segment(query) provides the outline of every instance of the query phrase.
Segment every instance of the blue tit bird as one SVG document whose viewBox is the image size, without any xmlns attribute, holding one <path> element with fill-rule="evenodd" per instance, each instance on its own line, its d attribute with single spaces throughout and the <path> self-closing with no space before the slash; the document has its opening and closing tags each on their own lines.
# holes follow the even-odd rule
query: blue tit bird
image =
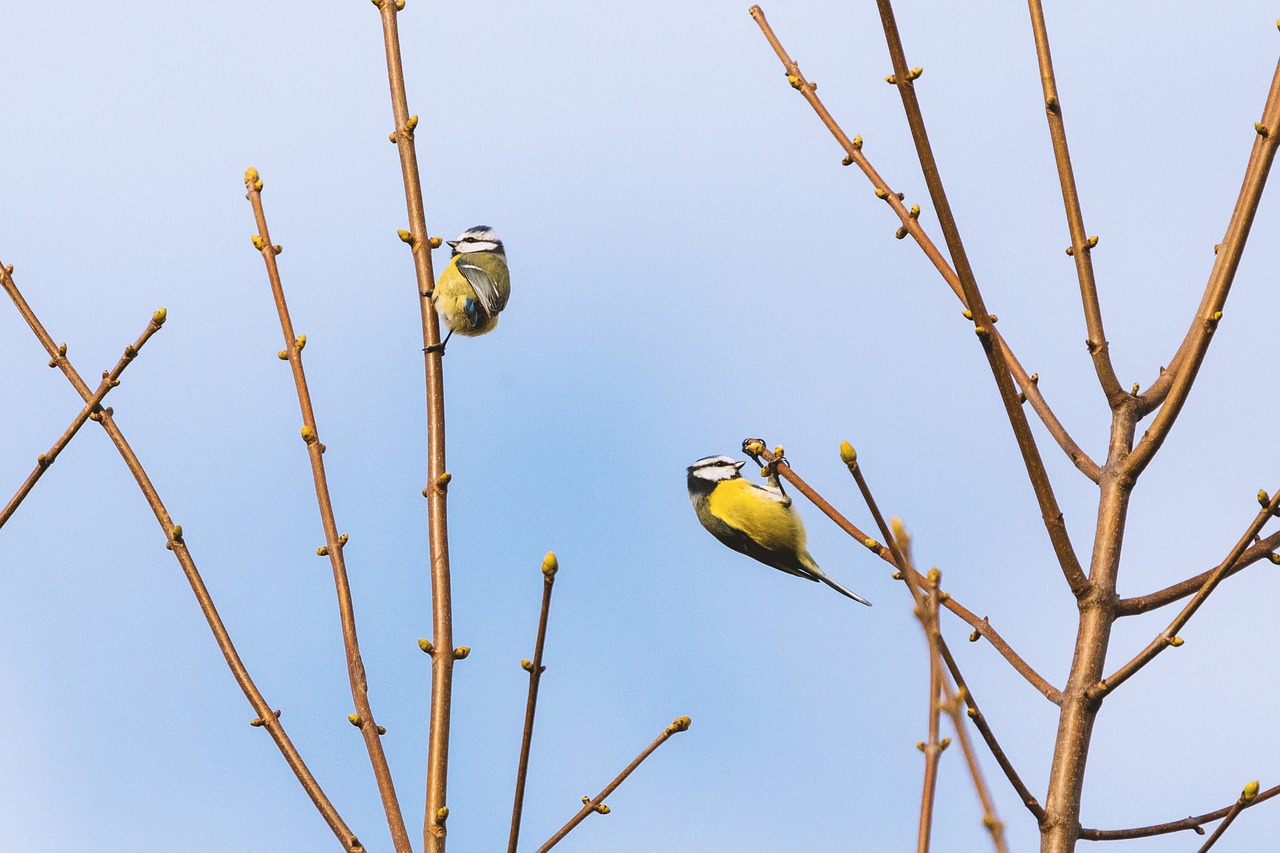
<svg viewBox="0 0 1280 853">
<path fill-rule="evenodd" d="M 847 589 L 824 573 L 807 550 L 805 528 L 789 497 L 785 494 L 775 472 L 770 475 L 768 488 L 750 482 L 741 476 L 740 470 L 746 463 L 722 455 L 702 458 L 688 467 L 688 494 L 701 524 L 722 543 L 773 568 L 816 582 L 821 581 L 847 597 L 866 605 L 871 603 Z"/>
<path fill-rule="evenodd" d="M 470 337 L 486 334 L 497 325 L 499 314 L 507 304 L 510 293 L 510 277 L 503 243 L 490 226 L 475 226 L 465 231 L 455 240 L 447 243 L 452 249 L 451 261 L 438 278 L 432 297 L 437 312 L 450 331 L 440 346 L 441 353 L 454 332 Z"/>
</svg>

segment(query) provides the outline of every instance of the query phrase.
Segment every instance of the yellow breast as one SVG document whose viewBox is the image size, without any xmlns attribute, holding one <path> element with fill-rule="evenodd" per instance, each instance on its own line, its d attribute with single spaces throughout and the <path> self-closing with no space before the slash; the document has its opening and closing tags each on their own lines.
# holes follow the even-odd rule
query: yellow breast
<svg viewBox="0 0 1280 853">
<path fill-rule="evenodd" d="M 713 515 L 744 533 L 764 547 L 773 551 L 802 554 L 806 552 L 806 535 L 799 517 L 792 509 L 744 479 L 739 478 L 720 482 L 708 497 L 708 508 Z"/>
</svg>

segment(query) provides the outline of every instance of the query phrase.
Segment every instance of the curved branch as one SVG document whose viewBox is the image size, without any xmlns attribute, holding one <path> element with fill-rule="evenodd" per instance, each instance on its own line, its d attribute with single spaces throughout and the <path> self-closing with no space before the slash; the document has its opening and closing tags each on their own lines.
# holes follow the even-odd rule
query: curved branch
<svg viewBox="0 0 1280 853">
<path fill-rule="evenodd" d="M 1232 805 L 1204 814 L 1166 823 L 1126 829 L 1115 830 L 1081 829 L 1078 836 L 1082 839 L 1096 841 L 1129 840 L 1189 830 L 1203 836 L 1202 825 L 1223 819 L 1233 812 L 1238 810 L 1239 800 Z M 1280 795 L 1280 784 L 1257 794 L 1249 804 L 1255 805 Z"/>
<path fill-rule="evenodd" d="M 1195 593 L 1216 573 L 1222 569 L 1222 563 L 1214 568 L 1161 590 L 1146 595 L 1120 600 L 1117 605 L 1117 616 L 1130 616 L 1145 613 L 1186 597 Z M 1256 543 L 1244 551 L 1236 562 L 1223 573 L 1222 579 L 1230 577 L 1265 557 L 1275 559 L 1276 548 L 1280 548 L 1280 532 L 1276 532 Z"/>
</svg>

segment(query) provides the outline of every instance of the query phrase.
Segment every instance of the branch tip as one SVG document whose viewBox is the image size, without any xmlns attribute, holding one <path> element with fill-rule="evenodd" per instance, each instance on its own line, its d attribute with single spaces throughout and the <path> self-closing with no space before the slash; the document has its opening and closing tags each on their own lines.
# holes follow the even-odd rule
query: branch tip
<svg viewBox="0 0 1280 853">
<path fill-rule="evenodd" d="M 556 555 L 553 551 L 548 551 L 542 563 L 541 570 L 542 574 L 549 579 L 554 578 L 559 569 L 558 559 Z"/>
<path fill-rule="evenodd" d="M 857 460 L 857 453 L 854 447 L 847 441 L 842 441 L 839 448 L 840 459 L 848 466 L 852 466 L 856 464 Z"/>
</svg>

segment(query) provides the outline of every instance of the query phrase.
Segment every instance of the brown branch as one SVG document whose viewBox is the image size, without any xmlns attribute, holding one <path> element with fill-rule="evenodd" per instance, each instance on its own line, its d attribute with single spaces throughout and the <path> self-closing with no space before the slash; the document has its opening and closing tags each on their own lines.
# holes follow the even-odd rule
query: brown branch
<svg viewBox="0 0 1280 853">
<path fill-rule="evenodd" d="M 1230 809 L 1214 832 L 1199 849 L 1198 853 L 1207 853 L 1221 837 L 1243 810 L 1251 805 L 1256 801 L 1258 794 L 1259 782 L 1255 780 L 1247 784 L 1238 800 Z"/>
<path fill-rule="evenodd" d="M 1039 823 L 1043 823 L 1046 816 L 1045 810 L 1023 782 L 997 740 L 993 731 L 983 715 L 944 638 L 939 635 L 939 650 L 943 660 L 956 684 L 957 694 L 963 701 L 967 708 L 967 715 L 974 723 L 1006 777 L 1024 805 Z M 944 606 L 949 599 L 943 601 Z"/>
<path fill-rule="evenodd" d="M 1154 610 L 1193 594 L 1199 590 L 1223 565 L 1219 566 L 1161 590 L 1146 595 L 1120 600 L 1117 605 L 1117 616 L 1131 616 Z M 1268 558 L 1274 562 L 1280 559 L 1275 550 L 1280 547 L 1280 531 L 1257 542 L 1247 549 L 1222 575 L 1222 579 L 1230 577 L 1263 558 Z"/>
<path fill-rule="evenodd" d="M 916 607 L 916 614 L 925 633 L 929 650 L 929 683 L 928 740 L 924 743 L 917 743 L 917 747 L 925 754 L 925 761 L 916 853 L 928 853 L 936 791 L 938 768 L 942 751 L 949 745 L 949 738 L 945 743 L 939 740 L 940 717 L 942 712 L 940 698 L 942 677 L 938 646 L 938 581 L 941 574 L 933 568 L 928 575 L 927 593 Z"/>
<path fill-rule="evenodd" d="M 1147 414 L 1163 401 L 1162 407 L 1127 461 L 1124 473 L 1133 478 L 1143 471 L 1165 439 L 1185 402 L 1217 328 L 1255 216 L 1280 139 L 1280 64 L 1278 62 L 1246 168 L 1242 186 L 1194 319 L 1169 368 L 1138 399 L 1139 414 Z"/>
<path fill-rule="evenodd" d="M 1116 830 L 1080 829 L 1079 838 L 1096 841 L 1129 840 L 1188 830 L 1200 835 L 1205 834 L 1202 825 L 1222 819 L 1241 809 L 1240 800 L 1230 806 L 1208 813 L 1162 824 Z M 1254 805 L 1280 795 L 1280 784 L 1257 794 L 1247 805 Z"/>
<path fill-rule="evenodd" d="M 543 585 L 542 601 L 536 637 L 533 661 L 524 660 L 520 663 L 530 676 L 527 702 L 517 774 L 508 847 L 508 853 L 516 853 L 518 842 L 531 744 L 540 678 L 545 669 L 542 662 L 552 591 L 558 568 L 558 561 L 554 552 L 549 552 L 542 563 Z"/>
<path fill-rule="evenodd" d="M 408 835 L 381 740 L 384 729 L 377 725 L 368 698 L 366 673 L 360 652 L 353 604 L 345 561 L 346 536 L 338 534 L 323 458 L 325 447 L 319 440 L 318 430 L 301 356 L 306 336 L 296 336 L 286 301 L 277 262 L 280 247 L 272 244 L 261 199 L 262 182 L 256 169 L 250 168 L 245 173 L 246 197 L 251 204 L 258 232 L 253 243 L 262 255 L 286 347 L 280 354 L 289 361 L 303 421 L 301 433 L 307 448 L 326 545 L 319 551 L 330 559 L 339 608 L 348 674 L 356 715 L 372 767 L 395 850 L 399 853 L 412 853 Z"/>
<path fill-rule="evenodd" d="M 786 69 L 789 82 L 803 95 L 846 152 L 845 162 L 858 165 L 875 186 L 877 196 L 888 202 L 903 223 L 898 235 L 911 235 L 964 304 L 985 352 L 1040 507 L 1044 524 L 1067 582 L 1077 598 L 1085 593 L 1089 583 L 1072 546 L 1063 517 L 1011 378 L 1002 337 L 993 334 L 993 320 L 984 307 L 945 196 L 915 99 L 911 73 L 907 70 L 887 0 L 878 0 L 900 89 L 925 177 L 956 268 L 954 272 L 918 223 L 919 207 L 907 210 L 899 196 L 891 190 L 863 154 L 861 138 L 850 140 L 831 116 L 769 26 L 759 5 L 749 10 Z"/>
<path fill-rule="evenodd" d="M 919 589 L 925 589 L 925 578 L 908 565 L 900 566 L 889 548 L 869 536 L 845 517 L 795 472 L 785 459 L 767 449 L 762 439 L 748 438 L 743 443 L 744 451 L 750 453 L 747 445 L 759 445 L 759 457 L 769 464 L 776 464 L 778 473 L 783 478 L 849 535 L 862 544 L 901 574 L 901 579 Z M 986 619 L 980 618 L 947 594 L 941 604 L 960 618 L 994 647 L 1019 674 L 1054 704 L 1061 704 L 1061 692 L 1030 666 L 999 634 Z"/>
<path fill-rule="evenodd" d="M 120 384 L 120 378 L 124 370 L 133 360 L 150 337 L 162 327 L 168 313 L 162 308 L 155 312 L 145 329 L 133 344 L 126 346 L 123 355 L 111 371 L 104 371 L 100 385 L 85 402 L 81 410 L 48 451 L 38 457 L 37 465 L 12 498 L 0 512 L 0 528 L 6 523 L 42 476 L 87 420 L 99 418 L 102 401 L 109 392 Z M 65 354 L 60 347 L 59 352 Z"/>
<path fill-rule="evenodd" d="M 977 794 L 983 809 L 983 823 L 991 836 L 997 853 L 1007 853 L 1008 849 L 1004 836 L 1004 824 L 998 817 L 992 796 L 977 760 L 976 753 L 968 736 L 960 710 L 963 704 L 963 697 L 957 692 L 952 692 L 944 681 L 944 689 L 948 692 L 943 708 L 950 716 Z"/>
<path fill-rule="evenodd" d="M 1044 821 L 1045 811 L 1023 782 L 1002 748 L 976 702 L 944 638 L 938 633 L 939 652 L 968 710 L 968 715 L 973 721 L 994 757 L 1021 800 L 1038 822 Z M 751 453 L 755 451 L 768 463 L 776 464 L 776 470 L 802 494 L 817 506 L 844 530 L 897 569 L 898 565 L 889 550 L 863 534 L 794 472 L 786 461 L 764 447 L 763 440 L 749 438 L 743 442 L 744 451 Z M 987 638 L 1014 668 L 1054 704 L 1061 704 L 1061 693 L 1022 660 L 985 619 L 979 619 L 945 592 L 939 594 L 940 603 L 975 629 L 975 634 Z M 888 537 L 898 543 L 906 561 L 898 573 L 918 600 L 917 590 L 927 589 L 927 579 L 915 570 L 905 552 L 904 536 L 894 536 Z M 847 458 L 842 446 L 842 461 Z"/>
<path fill-rule="evenodd" d="M 1087 347 L 1091 355 L 1096 373 L 1106 397 L 1113 408 L 1125 402 L 1129 396 L 1121 387 L 1110 358 L 1090 253 L 1097 240 L 1086 235 L 1079 195 L 1073 172 L 1063 119 L 1061 102 L 1058 94 L 1041 0 L 1028 0 L 1049 128 L 1064 203 L 1071 242 L 1069 253 L 1074 259 L 1079 282 L 1088 336 Z"/>
<path fill-rule="evenodd" d="M 234 678 L 257 715 L 252 724 L 266 729 L 317 809 L 345 848 L 353 853 L 361 853 L 364 849 L 323 791 L 292 743 L 279 720 L 279 711 L 273 711 L 249 675 L 214 604 L 184 540 L 181 527 L 174 524 L 149 477 L 114 420 L 110 409 L 103 409 L 99 421 L 134 477 L 166 536 L 168 549 L 174 552 Z M 93 393 L 45 329 L 19 291 L 12 277 L 12 267 L 0 266 L 0 282 L 52 360 L 86 402 L 93 398 Z"/>
<path fill-rule="evenodd" d="M 1176 633 L 1186 624 L 1239 559 L 1249 545 L 1253 541 L 1268 519 L 1276 515 L 1280 502 L 1280 491 L 1272 498 L 1262 491 L 1258 497 L 1263 506 L 1247 530 L 1220 565 L 1208 577 L 1195 595 L 1164 631 L 1157 635 L 1145 649 L 1110 676 L 1104 678 L 1089 691 L 1090 698 L 1095 701 L 1101 700 L 1145 666 L 1165 649 L 1171 646 L 1179 646 L 1183 643 Z"/>
<path fill-rule="evenodd" d="M 960 709 L 966 700 L 967 690 L 948 650 L 945 657 L 956 681 L 961 687 L 954 691 L 946 677 L 941 673 L 945 644 L 940 632 L 938 613 L 939 600 L 946 596 L 939 589 L 941 574 L 935 567 L 927 575 L 928 593 L 917 605 L 916 612 L 928 640 L 930 652 L 931 684 L 935 684 L 940 692 L 932 694 L 935 707 L 931 707 L 931 715 L 944 712 L 950 716 L 978 797 L 983 809 L 983 823 L 991 836 L 997 853 L 1008 853 L 1004 837 L 1004 826 L 996 814 L 994 803 L 969 738 Z M 1037 813 L 1038 805 L 1014 772 L 1010 778 L 1032 812 L 1039 820 L 1043 812 Z M 929 750 L 936 742 L 936 731 L 931 730 L 930 744 L 924 746 L 927 761 L 930 754 Z M 937 744 L 939 754 L 947 747 L 947 741 Z M 921 834 L 925 829 L 924 811 L 922 806 Z M 928 770 L 926 766 L 926 791 L 929 791 Z M 928 849 L 926 838 L 922 849 Z M 934 773 L 936 777 L 936 758 Z"/>
<path fill-rule="evenodd" d="M 692 721 L 688 716 L 682 716 L 677 718 L 652 742 L 643 750 L 599 793 L 594 798 L 582 797 L 583 808 L 534 853 L 545 853 L 550 850 L 592 813 L 608 814 L 610 810 L 603 802 L 645 759 L 674 734 L 688 730 Z"/>
<path fill-rule="evenodd" d="M 409 114 L 396 18 L 404 0 L 376 0 L 382 23 L 395 130 L 391 135 L 399 153 L 409 222 L 408 241 L 412 249 L 423 336 L 425 369 L 428 460 L 428 486 L 423 490 L 428 503 L 430 563 L 434 647 L 443 651 L 432 656 L 432 672 L 424 833 L 425 853 L 441 853 L 445 850 L 448 758 L 454 655 L 448 654 L 453 642 L 446 489 L 449 478 L 446 467 L 443 368 L 439 322 L 431 298 L 435 279 L 429 250 L 440 242 L 428 236 L 414 136 L 418 118 Z"/>
<path fill-rule="evenodd" d="M 1002 351 L 1023 398 L 1030 404 L 1051 436 L 1076 467 L 1093 482 L 1100 483 L 1101 469 L 1097 464 L 1074 440 L 1048 404 L 1039 388 L 1039 374 L 1028 375 L 1025 370 L 999 332 L 993 328 L 992 333 L 997 345 Z"/>
</svg>

